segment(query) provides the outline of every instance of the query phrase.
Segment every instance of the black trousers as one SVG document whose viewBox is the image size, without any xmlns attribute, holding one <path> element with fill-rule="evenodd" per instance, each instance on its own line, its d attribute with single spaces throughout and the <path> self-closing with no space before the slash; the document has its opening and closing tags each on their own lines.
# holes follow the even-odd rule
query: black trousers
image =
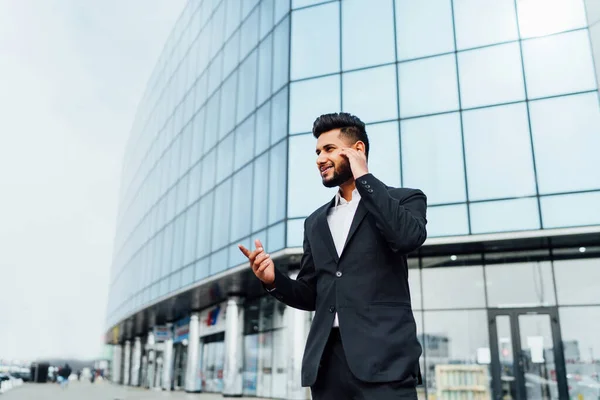
<svg viewBox="0 0 600 400">
<path fill-rule="evenodd" d="M 321 365 L 316 382 L 311 388 L 312 400 L 394 400 L 398 399 L 417 400 L 416 387 L 404 385 L 400 382 L 373 383 L 361 381 L 354 376 L 349 368 L 342 345 L 339 329 L 333 327 L 321 360 Z"/>
</svg>

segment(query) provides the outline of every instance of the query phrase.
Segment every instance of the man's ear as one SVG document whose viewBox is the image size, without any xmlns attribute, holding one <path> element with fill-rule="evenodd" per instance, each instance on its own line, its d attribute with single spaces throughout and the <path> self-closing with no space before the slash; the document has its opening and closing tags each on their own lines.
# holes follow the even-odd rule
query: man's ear
<svg viewBox="0 0 600 400">
<path fill-rule="evenodd" d="M 360 151 L 364 153 L 366 149 L 365 143 L 361 141 L 357 141 L 354 146 L 357 151 Z"/>
</svg>

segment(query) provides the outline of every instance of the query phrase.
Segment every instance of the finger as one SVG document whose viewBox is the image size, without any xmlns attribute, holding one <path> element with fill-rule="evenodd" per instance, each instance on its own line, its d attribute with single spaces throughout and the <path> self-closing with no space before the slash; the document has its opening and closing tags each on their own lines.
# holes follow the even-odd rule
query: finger
<svg viewBox="0 0 600 400">
<path fill-rule="evenodd" d="M 268 259 L 266 260 L 260 264 L 259 269 L 258 267 L 258 272 L 263 272 L 270 266 L 272 261 L 271 259 Z"/>
<path fill-rule="evenodd" d="M 267 254 L 263 252 L 264 253 L 260 253 L 256 258 L 254 262 L 254 264 L 258 266 L 261 265 L 262 262 L 270 257 L 269 254 Z"/>
<path fill-rule="evenodd" d="M 261 248 L 262 250 L 263 246 L 260 240 L 259 239 L 255 239 L 255 245 L 257 249 Z"/>
<path fill-rule="evenodd" d="M 249 257 L 251 253 L 250 250 L 249 250 L 242 245 L 240 244 L 238 244 L 238 247 L 243 254 L 247 257 Z"/>
</svg>

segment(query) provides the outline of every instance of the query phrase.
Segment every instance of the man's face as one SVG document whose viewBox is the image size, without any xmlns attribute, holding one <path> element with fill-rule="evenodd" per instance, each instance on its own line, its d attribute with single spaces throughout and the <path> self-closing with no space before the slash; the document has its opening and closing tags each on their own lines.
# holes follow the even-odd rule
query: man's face
<svg viewBox="0 0 600 400">
<path fill-rule="evenodd" d="M 345 147 L 352 147 L 348 142 L 340 137 L 340 129 L 334 129 L 320 135 L 317 141 L 316 151 L 317 157 L 316 163 L 321 175 L 323 185 L 327 187 L 334 187 L 339 186 L 353 178 L 351 167 L 347 159 L 340 155 L 340 150 Z"/>
</svg>

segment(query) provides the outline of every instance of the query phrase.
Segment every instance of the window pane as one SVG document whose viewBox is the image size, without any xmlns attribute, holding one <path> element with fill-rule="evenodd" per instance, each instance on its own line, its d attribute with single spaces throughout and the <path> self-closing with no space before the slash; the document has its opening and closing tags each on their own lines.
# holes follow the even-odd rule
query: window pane
<svg viewBox="0 0 600 400">
<path fill-rule="evenodd" d="M 223 184 L 216 188 L 215 192 L 214 209 L 212 229 L 213 238 L 211 247 L 213 252 L 228 244 L 229 236 L 229 230 L 231 198 L 231 179 L 227 179 Z"/>
<path fill-rule="evenodd" d="M 400 187 L 400 162 L 398 122 L 393 122 L 376 124 L 367 126 L 366 129 L 369 139 L 369 154 L 368 165 L 369 171 L 380 180 L 389 186 L 396 187 Z"/>
<path fill-rule="evenodd" d="M 271 146 L 283 138 L 287 136 L 288 132 L 288 91 L 286 87 L 276 95 L 273 98 L 271 102 L 272 106 L 271 115 Z"/>
<path fill-rule="evenodd" d="M 210 266 L 210 275 L 214 275 L 227 269 L 228 265 L 228 257 L 229 253 L 227 248 L 225 248 L 213 254 L 212 253 L 211 257 Z"/>
<path fill-rule="evenodd" d="M 296 219 L 292 220 L 287 220 L 287 247 L 303 247 L 304 223 L 304 219 Z"/>
<path fill-rule="evenodd" d="M 535 184 L 526 106 L 522 103 L 511 105 L 474 110 L 463 113 L 464 134 L 469 196 L 470 200 L 476 200 L 535 195 Z"/>
<path fill-rule="evenodd" d="M 292 9 L 300 8 L 325 2 L 330 0 L 292 0 Z"/>
<path fill-rule="evenodd" d="M 592 385 L 597 385 L 599 372 L 600 336 L 600 307 L 560 307 L 559 310 L 562 344 L 565 356 L 567 376 L 572 377 L 577 377 L 577 379 L 569 379 L 569 398 L 578 399 L 593 398 L 597 393 L 592 392 Z"/>
<path fill-rule="evenodd" d="M 514 0 L 498 0 L 492 1 L 470 0 L 454 0 L 454 16 L 456 27 L 456 37 L 458 49 L 463 49 L 477 47 L 501 42 L 519 40 Z"/>
<path fill-rule="evenodd" d="M 284 221 L 268 229 L 267 233 L 269 246 L 269 252 L 273 252 L 281 250 L 285 247 L 285 235 L 286 227 Z"/>
<path fill-rule="evenodd" d="M 260 36 L 261 40 L 272 28 L 274 23 L 274 0 L 262 0 L 260 6 Z"/>
<path fill-rule="evenodd" d="M 284 218 L 285 218 L 286 206 L 286 184 L 287 172 L 286 168 L 287 164 L 287 145 L 286 141 L 282 141 L 281 143 L 271 149 L 270 154 L 270 159 L 269 182 L 268 188 L 269 198 L 269 216 L 268 220 L 269 224 L 272 224 Z"/>
<path fill-rule="evenodd" d="M 427 207 L 427 231 L 428 237 L 436 237 L 458 235 L 465 235 L 469 234 L 469 229 L 467 211 L 467 206 L 463 204 L 458 205 Z"/>
<path fill-rule="evenodd" d="M 206 120 L 204 140 L 204 145 L 203 147 L 205 152 L 212 148 L 216 143 L 218 139 L 218 130 L 220 101 L 220 91 L 213 95 L 208 102 L 206 108 Z"/>
<path fill-rule="evenodd" d="M 600 148 L 600 107 L 597 93 L 584 94 L 530 102 L 530 113 L 539 188 L 540 193 L 552 193 L 600 188 L 600 158 L 597 153 Z M 557 163 L 557 156 L 561 158 Z"/>
<path fill-rule="evenodd" d="M 541 97 L 597 89 L 594 67 L 594 62 L 592 57 L 588 32 L 582 30 L 574 32 L 543 38 L 528 40 L 523 42 L 523 53 L 528 93 L 529 98 Z"/>
<path fill-rule="evenodd" d="M 236 123 L 240 122 L 250 114 L 255 108 L 257 81 L 257 51 L 254 51 L 243 63 L 240 67 L 239 76 L 237 114 Z"/>
<path fill-rule="evenodd" d="M 215 184 L 216 168 L 215 169 L 216 161 L 216 149 L 212 149 L 205 157 L 202 162 L 202 170 L 201 191 L 201 195 L 206 193 L 213 188 Z"/>
<path fill-rule="evenodd" d="M 392 0 L 380 0 L 376 2 L 369 0 L 347 0 L 341 3 L 342 7 L 342 70 L 347 70 L 388 63 L 395 61 L 394 40 L 394 27 L 393 4 Z"/>
<path fill-rule="evenodd" d="M 236 71 L 224 82 L 221 91 L 220 121 L 219 124 L 219 140 L 226 136 L 234 127 L 236 122 L 235 117 L 235 107 L 237 95 L 238 94 L 237 89 L 238 71 Z"/>
<path fill-rule="evenodd" d="M 339 2 L 334 2 L 325 5 L 299 10 L 292 13 L 293 18 L 291 40 L 292 53 L 291 78 L 293 80 L 336 72 L 340 70 L 339 45 L 340 39 Z M 320 27 L 316 30 L 314 26 Z"/>
<path fill-rule="evenodd" d="M 236 129 L 235 136 L 235 153 L 234 170 L 236 170 L 247 163 L 252 159 L 254 152 L 254 138 L 255 116 L 253 115 L 245 121 Z"/>
<path fill-rule="evenodd" d="M 274 31 L 273 54 L 272 92 L 276 92 L 289 81 L 289 45 L 290 23 L 289 17 L 287 18 L 277 26 Z"/>
<path fill-rule="evenodd" d="M 244 22 L 241 28 L 240 56 L 240 59 L 244 59 L 249 53 L 258 43 L 258 36 L 259 20 L 258 7 Z M 248 3 L 247 0 L 243 3 Z"/>
<path fill-rule="evenodd" d="M 297 133 L 310 132 L 315 119 L 322 114 L 336 112 L 340 109 L 340 82 L 339 75 L 302 81 L 292 83 L 290 87 L 290 134 Z"/>
<path fill-rule="evenodd" d="M 232 224 L 229 242 L 233 242 L 250 234 L 251 232 L 251 217 L 252 207 L 251 199 L 249 195 L 249 189 L 252 185 L 252 177 L 253 173 L 252 164 L 250 164 L 237 173 L 233 178 L 232 206 L 231 211 L 231 218 Z"/>
<path fill-rule="evenodd" d="M 183 264 L 186 265 L 190 263 L 195 260 L 196 246 L 196 242 L 198 215 L 198 205 L 196 204 L 188 210 L 187 214 L 185 214 L 185 220 L 184 255 Z"/>
<path fill-rule="evenodd" d="M 395 0 L 397 53 L 400 61 L 454 51 L 454 39 L 451 0 Z"/>
<path fill-rule="evenodd" d="M 403 175 L 405 187 L 419 188 L 424 191 L 430 204 L 461 202 L 466 200 L 466 193 L 464 175 L 462 139 L 461 133 L 460 118 L 458 113 L 451 113 L 432 117 L 418 118 L 402 121 L 401 126 Z"/>
<path fill-rule="evenodd" d="M 257 91 L 257 104 L 261 104 L 270 97 L 271 93 L 272 69 L 272 37 L 270 34 L 259 46 L 258 76 Z"/>
<path fill-rule="evenodd" d="M 271 103 L 267 101 L 267 103 L 257 110 L 256 114 L 255 149 L 254 156 L 260 154 L 268 148 L 270 143 L 270 129 Z"/>
<path fill-rule="evenodd" d="M 238 244 L 241 244 L 247 248 L 251 249 L 253 245 L 252 241 L 248 237 L 243 239 L 239 240 L 234 244 L 229 247 L 229 266 L 233 267 L 244 264 L 244 265 L 248 265 L 248 259 L 244 255 L 239 249 Z"/>
<path fill-rule="evenodd" d="M 181 214 L 174 222 L 174 236 L 172 253 L 171 268 L 171 272 L 175 271 L 179 269 L 183 266 L 184 239 L 185 229 L 185 214 Z"/>
<path fill-rule="evenodd" d="M 600 291 L 598 291 L 598 282 L 600 282 L 600 258 L 591 258 L 587 259 L 577 259 L 554 261 L 554 268 L 556 279 L 557 292 L 559 305 L 596 304 L 600 304 Z"/>
<path fill-rule="evenodd" d="M 396 69 L 394 65 L 387 66 L 343 74 L 343 107 L 344 111 L 360 116 L 361 120 L 366 123 L 393 119 L 397 119 L 397 100 Z"/>
<path fill-rule="evenodd" d="M 479 362 L 478 354 L 482 351 L 490 351 L 487 314 L 485 310 L 475 310 L 473 311 L 462 311 L 424 312 L 424 353 L 427 370 L 423 372 L 426 387 L 431 399 L 436 399 L 431 394 L 436 394 L 438 381 L 435 373 L 437 364 L 458 364 L 462 366 L 469 366 L 474 368 L 481 367 L 488 369 L 486 376 L 491 376 L 490 368 Z M 491 388 L 487 387 L 487 393 L 491 393 Z M 488 381 L 485 386 L 489 386 Z"/>
<path fill-rule="evenodd" d="M 213 192 L 200 200 L 199 204 L 198 223 L 198 230 L 196 256 L 197 258 L 201 258 L 210 253 L 211 249 L 211 242 L 213 218 Z"/>
<path fill-rule="evenodd" d="M 424 309 L 441 309 L 485 307 L 483 267 L 479 266 L 468 266 L 464 267 L 452 267 L 426 268 L 422 270 L 423 290 Z"/>
<path fill-rule="evenodd" d="M 459 63 L 461 98 L 463 108 L 470 108 L 488 105 L 524 100 L 525 94 L 519 43 L 510 43 L 504 45 L 500 45 L 459 53 L 458 59 Z"/>
<path fill-rule="evenodd" d="M 585 193 L 556 196 L 545 196 L 540 199 L 541 205 L 543 224 L 544 228 L 555 228 L 577 226 L 600 225 L 600 192 Z M 569 209 L 569 213 L 564 211 Z"/>
<path fill-rule="evenodd" d="M 210 264 L 210 256 L 199 261 L 195 264 L 194 279 L 196 281 L 206 278 L 209 274 Z"/>
<path fill-rule="evenodd" d="M 267 224 L 268 195 L 263 186 L 256 184 L 252 185 L 253 194 L 252 231 L 255 232 L 264 228 Z M 269 153 L 266 153 L 254 161 L 254 182 L 266 182 L 269 171 Z"/>
<path fill-rule="evenodd" d="M 523 38 L 546 35 L 550 34 L 583 27 L 586 26 L 585 8 L 582 0 L 517 0 L 517 8 L 520 32 Z"/>
<path fill-rule="evenodd" d="M 222 81 L 224 77 L 222 74 L 223 56 L 222 52 L 214 59 L 213 59 L 209 68 L 208 81 L 208 95 L 210 96 L 218 87 Z"/>
<path fill-rule="evenodd" d="M 213 165 L 212 168 L 215 168 L 217 172 L 216 181 L 217 184 L 230 175 L 233 171 L 234 140 L 234 133 L 228 135 L 225 139 L 221 141 L 217 148 L 217 159 L 216 157 L 217 164 Z"/>
<path fill-rule="evenodd" d="M 456 63 L 454 54 L 398 64 L 399 72 L 400 110 L 401 118 L 457 110 L 459 109 L 456 77 Z"/>
<path fill-rule="evenodd" d="M 237 30 L 233 37 L 229 40 L 225 46 L 224 50 L 223 63 L 223 76 L 227 76 L 238 66 L 239 58 L 239 54 L 240 32 Z"/>
<path fill-rule="evenodd" d="M 483 233 L 539 229 L 540 225 L 538 207 L 536 198 L 522 199 L 476 203 L 470 204 L 470 211 L 472 234 Z"/>
<path fill-rule="evenodd" d="M 289 161 L 288 165 L 289 173 L 289 181 L 295 183 L 288 185 L 288 217 L 291 218 L 308 216 L 316 209 L 330 200 L 335 194 L 334 190 L 323 186 L 316 163 L 316 156 L 315 152 L 316 144 L 316 139 L 310 134 L 294 136 L 289 138 Z M 310 192 L 310 196 L 305 195 Z"/>
<path fill-rule="evenodd" d="M 226 0 L 226 10 L 225 33 L 225 37 L 228 38 L 239 25 L 241 21 L 241 8 L 238 2 L 240 0 Z"/>
<path fill-rule="evenodd" d="M 276 0 L 275 3 L 274 15 L 274 19 L 276 24 L 287 14 L 289 13 L 290 9 L 290 2 L 286 0 L 287 1 L 278 1 Z"/>
</svg>

